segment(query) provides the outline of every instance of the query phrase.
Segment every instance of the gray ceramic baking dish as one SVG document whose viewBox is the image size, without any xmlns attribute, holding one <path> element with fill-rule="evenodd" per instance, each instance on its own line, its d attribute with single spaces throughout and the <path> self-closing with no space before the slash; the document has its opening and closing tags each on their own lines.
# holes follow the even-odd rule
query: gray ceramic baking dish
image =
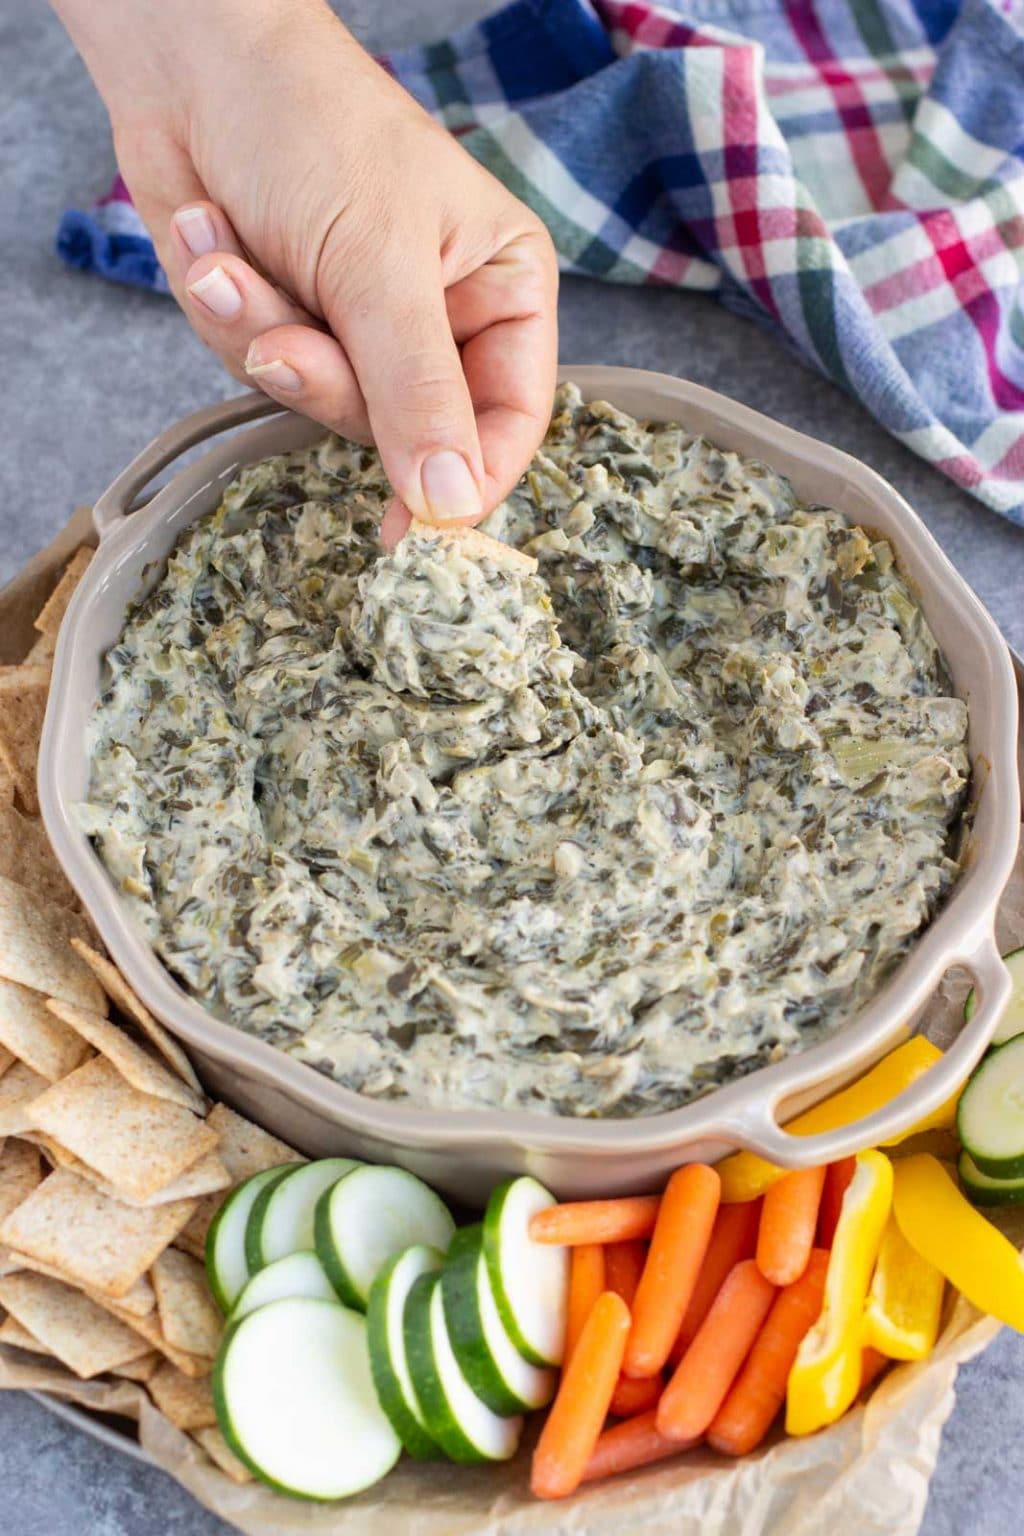
<svg viewBox="0 0 1024 1536">
<path fill-rule="evenodd" d="M 97 502 L 94 517 L 100 548 L 75 594 L 60 634 L 40 757 L 40 796 L 44 820 L 55 850 L 115 961 L 152 1010 L 186 1046 L 211 1091 L 309 1154 L 342 1153 L 402 1163 L 454 1196 L 479 1202 L 498 1178 L 529 1170 L 565 1198 L 653 1189 L 682 1160 L 715 1160 L 736 1147 L 748 1148 L 786 1167 L 823 1163 L 893 1136 L 949 1097 L 988 1045 L 1010 991 L 992 934 L 996 905 L 1014 860 L 1020 814 L 1016 769 L 1017 696 L 1009 656 L 996 626 L 904 500 L 866 465 L 717 394 L 668 376 L 611 367 L 564 368 L 589 398 L 606 398 L 637 417 L 677 421 L 787 474 L 804 500 L 827 503 L 891 540 L 950 666 L 956 692 L 967 701 L 977 798 L 965 869 L 946 905 L 875 999 L 829 1039 L 669 1113 L 631 1120 L 582 1121 L 506 1110 L 440 1110 L 362 1097 L 211 1015 L 178 986 L 129 919 L 109 878 L 76 822 L 75 807 L 86 795 L 89 773 L 84 731 L 99 689 L 103 655 L 118 638 L 127 604 L 151 588 L 182 528 L 214 508 L 226 483 L 249 461 L 313 442 L 323 430 L 252 395 L 210 407 L 171 427 L 145 449 Z M 855 1124 L 813 1137 L 791 1137 L 779 1123 L 848 1081 L 909 1035 L 945 970 L 959 964 L 972 972 L 980 1005 L 940 1062 L 891 1104 Z M 272 418 L 222 441 L 176 473 L 141 510 L 130 511 L 139 494 L 189 447 L 264 416 Z"/>
</svg>

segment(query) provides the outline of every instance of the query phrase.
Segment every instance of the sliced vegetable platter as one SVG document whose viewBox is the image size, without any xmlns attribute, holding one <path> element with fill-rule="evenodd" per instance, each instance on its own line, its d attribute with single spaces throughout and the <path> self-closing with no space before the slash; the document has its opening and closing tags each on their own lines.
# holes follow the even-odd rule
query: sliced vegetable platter
<svg viewBox="0 0 1024 1536">
<path fill-rule="evenodd" d="M 892 1363 L 924 1359 L 934 1348 L 953 1288 L 986 1313 L 1024 1331 L 1024 1266 L 1015 1248 L 977 1207 L 1015 1202 L 1024 1176 L 1024 1033 L 1004 1032 L 960 1094 L 905 1134 L 911 1145 L 869 1150 L 826 1167 L 787 1172 L 744 1152 L 714 1167 L 684 1163 L 659 1194 L 560 1205 L 533 1177 L 511 1179 L 494 1190 L 481 1220 L 459 1227 L 439 1196 L 408 1171 L 336 1158 L 264 1170 L 232 1191 L 208 1232 L 206 1260 L 211 1289 L 225 1315 L 225 1332 L 212 1379 L 220 1429 L 239 1460 L 268 1485 L 297 1497 L 328 1501 L 357 1493 L 388 1473 L 400 1458 L 484 1465 L 513 1458 L 530 1415 L 538 1418 L 529 1485 L 537 1498 L 563 1499 L 583 1484 L 705 1446 L 732 1458 L 752 1452 L 780 1420 L 789 1436 L 811 1435 L 839 1419 Z M 797 1135 L 858 1119 L 909 1085 L 939 1059 L 937 1047 L 915 1036 L 854 1084 L 791 1124 Z M 945 1135 L 945 1153 L 959 1129 L 960 1164 L 923 1146 L 928 1133 Z"/>
</svg>

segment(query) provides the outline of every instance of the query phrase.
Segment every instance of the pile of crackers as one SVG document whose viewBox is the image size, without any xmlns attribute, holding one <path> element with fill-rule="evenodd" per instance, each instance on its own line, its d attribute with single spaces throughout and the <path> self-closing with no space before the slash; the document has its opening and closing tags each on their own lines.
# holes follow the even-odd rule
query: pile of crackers
<svg viewBox="0 0 1024 1536">
<path fill-rule="evenodd" d="M 209 1377 L 224 1323 L 208 1288 L 202 1260 L 207 1228 L 230 1189 L 257 1171 L 298 1158 L 298 1153 L 223 1105 L 209 1103 L 186 1055 L 103 953 L 49 846 L 37 813 L 35 766 L 57 627 L 92 552 L 78 550 L 36 621 L 39 637 L 21 666 L 0 668 L 0 1318 L 0 1353 L 14 1362 L 43 1355 L 71 1380 L 120 1379 L 136 1383 L 175 1427 L 191 1436 L 223 1471 L 240 1482 L 249 1476 L 219 1435 Z"/>
</svg>

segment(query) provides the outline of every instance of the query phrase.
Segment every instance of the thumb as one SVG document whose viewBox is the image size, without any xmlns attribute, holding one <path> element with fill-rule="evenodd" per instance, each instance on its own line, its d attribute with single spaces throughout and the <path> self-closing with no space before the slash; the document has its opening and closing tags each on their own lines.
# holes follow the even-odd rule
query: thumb
<svg viewBox="0 0 1024 1536">
<path fill-rule="evenodd" d="M 328 323 L 344 345 L 366 403 L 371 430 L 386 473 L 397 496 L 417 519 L 449 525 L 479 521 L 489 509 L 483 502 L 483 460 L 471 398 L 446 311 L 444 288 L 439 262 L 419 266 L 385 257 L 376 266 L 372 286 L 365 284 L 358 294 L 350 291 L 345 280 L 324 284 L 320 296 Z M 402 241 L 391 235 L 390 247 L 423 252 L 423 239 Z"/>
</svg>

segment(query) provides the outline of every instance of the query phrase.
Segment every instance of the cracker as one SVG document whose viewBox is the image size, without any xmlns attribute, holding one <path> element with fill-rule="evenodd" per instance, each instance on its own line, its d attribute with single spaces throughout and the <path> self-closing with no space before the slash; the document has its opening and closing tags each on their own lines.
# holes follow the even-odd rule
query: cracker
<svg viewBox="0 0 1024 1536">
<path fill-rule="evenodd" d="M 29 1352 L 53 1357 L 53 1351 L 38 1340 L 12 1316 L 8 1316 L 0 1326 L 0 1343 L 8 1344 Z"/>
<path fill-rule="evenodd" d="M 230 1177 L 215 1153 L 207 1153 L 178 1178 L 145 1199 L 136 1199 L 121 1192 L 88 1165 L 42 1133 L 33 1133 L 31 1137 L 26 1132 L 26 1138 L 41 1144 L 54 1165 L 69 1168 L 98 1190 L 134 1208 L 146 1209 L 184 1199 L 198 1198 L 207 1194 L 227 1189 L 230 1184 Z"/>
<path fill-rule="evenodd" d="M 147 1383 L 147 1389 L 155 1405 L 175 1427 L 184 1431 L 216 1426 L 217 1421 L 210 1384 L 209 1377 L 189 1378 L 169 1362 L 164 1362 Z"/>
<path fill-rule="evenodd" d="M 151 1272 L 151 1279 L 156 1293 L 158 1313 L 165 1339 L 176 1348 L 195 1355 L 215 1355 L 223 1335 L 224 1319 L 212 1297 L 206 1278 L 205 1268 L 199 1261 L 176 1249 L 170 1248 L 157 1258 Z"/>
<path fill-rule="evenodd" d="M 135 1359 L 124 1363 L 116 1368 L 113 1373 L 117 1376 L 145 1384 L 163 1363 L 163 1357 L 157 1350 L 150 1350 Z"/>
<path fill-rule="evenodd" d="M 232 1451 L 219 1428 L 209 1427 L 193 1431 L 191 1436 L 202 1448 L 217 1467 L 236 1483 L 241 1484 L 251 1482 L 254 1476 Z"/>
<path fill-rule="evenodd" d="M 414 518 L 408 531 L 417 537 L 425 539 L 436 539 L 448 545 L 454 545 L 458 552 L 473 560 L 489 559 L 494 565 L 502 569 L 528 574 L 534 574 L 538 567 L 538 560 L 476 528 L 464 527 L 450 528 L 426 523 Z"/>
<path fill-rule="evenodd" d="M 0 1078 L 0 1135 L 13 1135 L 33 1129 L 33 1122 L 29 1115 L 29 1106 L 49 1085 L 48 1081 L 17 1060 Z"/>
<path fill-rule="evenodd" d="M 124 1030 L 103 1016 L 53 999 L 46 1005 L 52 1013 L 104 1056 L 128 1083 L 141 1092 L 178 1104 L 201 1115 L 206 1112 L 206 1100 L 179 1077 L 169 1071 L 151 1053 L 140 1046 Z"/>
<path fill-rule="evenodd" d="M 144 1317 L 155 1310 L 155 1294 L 147 1276 L 143 1275 L 117 1303 L 117 1315 L 124 1317 Z M 31 1271 L 68 1284 L 68 1276 L 62 1271 L 29 1256 L 7 1250 L 12 1261 L 7 1272 L 13 1272 L 18 1269 Z M 85 1291 L 97 1304 L 106 1306 L 109 1302 L 97 1292 Z"/>
<path fill-rule="evenodd" d="M 107 1009 L 106 997 L 86 963 L 69 946 L 68 939 L 79 935 L 83 922 L 77 915 L 49 901 L 34 897 L 21 885 L 0 876 L 0 976 L 45 994 L 105 1014 Z"/>
<path fill-rule="evenodd" d="M 40 634 L 31 647 L 24 658 L 25 664 L 30 665 L 51 666 L 55 654 L 57 634 Z"/>
<path fill-rule="evenodd" d="M 0 1224 L 0 1242 L 63 1273 L 69 1281 L 113 1299 L 125 1296 L 171 1242 L 195 1211 L 195 1201 L 179 1201 L 145 1210 L 134 1209 L 99 1192 L 68 1169 L 56 1169 Z"/>
<path fill-rule="evenodd" d="M 97 1293 L 90 1293 L 95 1300 L 133 1329 L 152 1347 L 157 1350 L 183 1373 L 191 1378 L 199 1378 L 210 1373 L 214 1359 L 210 1356 L 198 1356 L 179 1350 L 164 1337 L 156 1311 L 143 1317 L 125 1312 L 118 1302 Z"/>
<path fill-rule="evenodd" d="M 53 853 L 41 822 L 35 818 L 24 816 L 10 803 L 5 803 L 0 790 L 0 876 L 25 887 L 35 896 L 70 908 L 77 904 L 75 893 L 63 873 Z"/>
<path fill-rule="evenodd" d="M 7 1139 L 0 1155 L 0 1222 L 24 1200 L 28 1197 L 42 1180 L 43 1174 L 37 1150 L 25 1141 L 13 1139 Z"/>
<path fill-rule="evenodd" d="M 205 1122 L 218 1134 L 217 1155 L 229 1172 L 232 1187 L 256 1173 L 288 1161 L 305 1161 L 299 1153 L 223 1104 L 217 1103 Z M 177 1246 L 199 1258 L 204 1254 L 207 1231 L 224 1198 L 222 1193 L 205 1197 L 177 1240 Z"/>
<path fill-rule="evenodd" d="M 76 551 L 69 561 L 55 588 L 34 621 L 34 627 L 44 636 L 56 636 L 73 593 L 92 558 L 94 551 L 90 546 L 82 545 Z"/>
<path fill-rule="evenodd" d="M 16 1059 L 13 1054 L 6 1047 L 0 1046 L 0 1077 L 2 1077 L 13 1064 Z M 0 1140 L 0 1148 L 2 1148 L 2 1140 Z"/>
<path fill-rule="evenodd" d="M 20 1061 L 50 1082 L 55 1082 L 78 1067 L 89 1053 L 89 1042 L 48 1011 L 45 1000 L 40 994 L 11 981 L 0 978 L 0 1043 L 14 1054 Z"/>
<path fill-rule="evenodd" d="M 13 805 L 15 788 L 13 777 L 2 756 L 0 756 L 0 805 Z"/>
<path fill-rule="evenodd" d="M 0 669 L 0 754 L 14 782 L 16 792 L 25 808 L 31 815 L 38 815 L 39 809 L 36 785 L 36 766 L 49 685 L 50 666 L 24 665 Z"/>
<path fill-rule="evenodd" d="M 82 940 L 72 939 L 72 946 L 76 953 L 89 967 L 111 1001 L 134 1021 L 171 1067 L 196 1093 L 202 1096 L 202 1087 L 183 1049 L 152 1015 L 110 960 Z"/>
<path fill-rule="evenodd" d="M 38 1274 L 24 1272 L 0 1279 L 0 1303 L 69 1369 L 82 1379 L 88 1379 L 146 1353 L 137 1333 L 119 1321 L 76 1288 Z"/>
<path fill-rule="evenodd" d="M 30 1109 L 31 1123 L 95 1170 L 117 1190 L 141 1201 L 161 1190 L 217 1144 L 217 1132 L 186 1109 L 140 1092 L 125 1080 L 106 1058 L 97 1055 L 35 1099 Z"/>
</svg>

